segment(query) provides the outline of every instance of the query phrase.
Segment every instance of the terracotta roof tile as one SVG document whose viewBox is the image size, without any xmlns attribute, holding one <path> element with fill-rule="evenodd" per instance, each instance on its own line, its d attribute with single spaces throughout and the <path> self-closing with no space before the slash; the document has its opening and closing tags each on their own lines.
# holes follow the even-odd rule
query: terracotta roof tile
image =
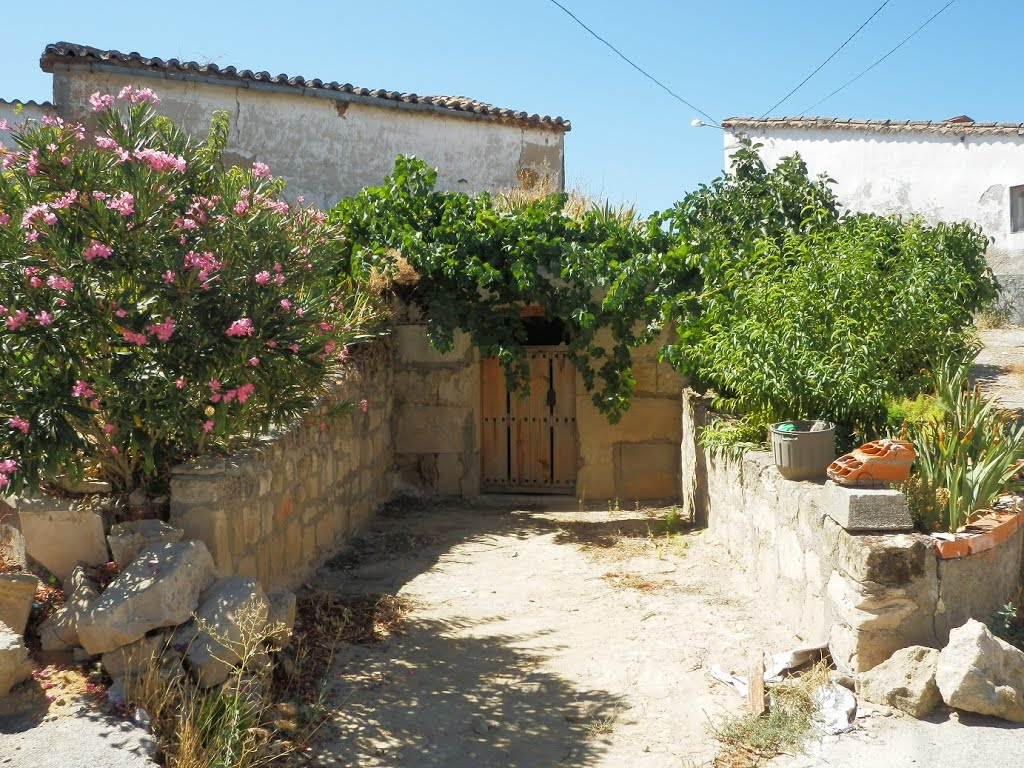
<svg viewBox="0 0 1024 768">
<path fill-rule="evenodd" d="M 105 50 L 67 42 L 58 42 L 46 46 L 40 60 L 40 67 L 47 72 L 53 72 L 55 63 L 95 63 L 132 69 L 142 69 L 196 75 L 226 81 L 264 83 L 313 90 L 331 91 L 369 98 L 478 116 L 497 121 L 514 123 L 564 132 L 571 130 L 571 122 L 565 118 L 534 114 L 503 108 L 461 96 L 424 96 L 380 89 L 372 90 L 334 82 L 325 83 L 318 78 L 311 79 L 283 74 L 273 76 L 264 71 L 238 70 L 232 66 L 220 67 L 216 64 L 145 57 L 136 52 L 124 53 L 114 50 Z"/>
<path fill-rule="evenodd" d="M 939 121 L 907 120 L 861 120 L 845 118 L 817 117 L 784 117 L 766 118 L 732 117 L 720 121 L 723 129 L 730 131 L 761 131 L 785 129 L 833 130 L 862 131 L 888 134 L 917 133 L 958 134 L 1004 136 L 1024 136 L 1024 123 L 992 122 L 975 122 L 960 116 L 949 120 Z"/>
</svg>

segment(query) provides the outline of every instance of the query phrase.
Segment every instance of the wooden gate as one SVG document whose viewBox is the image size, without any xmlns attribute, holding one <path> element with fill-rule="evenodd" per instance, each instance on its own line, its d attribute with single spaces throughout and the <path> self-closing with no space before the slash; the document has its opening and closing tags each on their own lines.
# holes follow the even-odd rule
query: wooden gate
<svg viewBox="0 0 1024 768">
<path fill-rule="evenodd" d="M 529 353 L 530 393 L 526 398 L 507 390 L 503 368 L 495 358 L 482 361 L 482 490 L 492 492 L 513 492 L 574 494 L 577 462 L 577 432 L 575 414 L 575 369 L 565 352 L 557 347 L 531 347 Z"/>
</svg>

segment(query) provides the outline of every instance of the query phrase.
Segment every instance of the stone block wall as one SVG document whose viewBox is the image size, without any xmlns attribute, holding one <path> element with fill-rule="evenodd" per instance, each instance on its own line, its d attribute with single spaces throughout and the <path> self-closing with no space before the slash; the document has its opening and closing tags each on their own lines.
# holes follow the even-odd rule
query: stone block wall
<svg viewBox="0 0 1024 768">
<path fill-rule="evenodd" d="M 268 436 L 253 447 L 223 459 L 205 458 L 174 468 L 171 483 L 171 523 L 184 529 L 186 538 L 202 539 L 212 554 L 220 576 L 239 575 L 257 578 L 267 590 L 295 587 L 310 575 L 315 567 L 369 518 L 377 506 L 389 496 L 392 464 L 392 368 L 389 347 L 383 345 L 371 350 L 337 383 L 310 416 L 289 428 Z M 350 411 L 338 414 L 339 404 L 354 403 Z M 365 413 L 358 403 L 367 400 Z"/>
<path fill-rule="evenodd" d="M 938 560 L 931 538 L 915 532 L 878 534 L 846 531 L 827 511 L 839 493 L 867 494 L 871 491 L 850 491 L 824 483 L 788 481 L 781 477 L 769 452 L 748 452 L 741 458 L 707 454 L 697 443 L 704 412 L 701 400 L 686 392 L 683 399 L 682 501 L 686 511 L 706 521 L 711 534 L 723 544 L 788 626 L 810 644 L 828 644 L 837 663 L 857 672 L 872 668 L 899 649 L 914 644 L 938 647 L 946 643 L 950 630 L 973 618 L 984 621 L 1015 595 L 1021 560 L 1021 530 L 992 550 L 956 560 Z"/>
<path fill-rule="evenodd" d="M 579 439 L 579 461 L 576 489 L 577 497 L 586 501 L 618 500 L 623 507 L 637 500 L 675 500 L 679 494 L 681 392 L 683 380 L 670 366 L 658 361 L 658 351 L 663 342 L 657 342 L 632 350 L 633 372 L 636 382 L 631 405 L 617 424 L 610 424 L 594 405 L 581 377 L 577 378 L 577 398 L 576 411 Z"/>
<path fill-rule="evenodd" d="M 392 430 L 395 452 L 395 484 L 398 491 L 473 498 L 480 494 L 480 357 L 464 333 L 457 333 L 453 350 L 443 356 L 431 346 L 426 335 L 426 326 L 413 320 L 395 325 L 394 412 Z"/>
<path fill-rule="evenodd" d="M 467 334 L 457 333 L 453 350 L 444 356 L 431 347 L 415 307 L 403 306 L 395 330 L 395 415 L 393 428 L 397 490 L 465 497 L 477 496 L 481 490 L 481 377 L 479 352 L 470 344 Z M 639 500 L 676 500 L 679 487 L 680 398 L 682 379 L 668 366 L 657 361 L 660 342 L 633 351 L 635 390 L 631 406 L 618 424 L 612 424 L 595 408 L 579 374 L 576 383 L 576 420 L 579 451 L 575 494 L 578 499 L 602 503 L 616 498 L 624 505 Z"/>
</svg>

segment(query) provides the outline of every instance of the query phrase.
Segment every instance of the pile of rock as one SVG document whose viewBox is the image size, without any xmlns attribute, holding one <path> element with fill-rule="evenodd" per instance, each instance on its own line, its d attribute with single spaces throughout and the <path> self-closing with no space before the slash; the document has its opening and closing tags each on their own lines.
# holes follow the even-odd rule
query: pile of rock
<svg viewBox="0 0 1024 768">
<path fill-rule="evenodd" d="M 993 635 L 985 625 L 975 620 L 971 620 L 962 626 L 951 631 L 948 644 L 941 650 L 914 646 L 897 651 L 891 658 L 860 676 L 858 683 L 860 694 L 867 700 L 891 706 L 918 718 L 924 718 L 942 702 L 955 709 L 997 717 L 1014 722 L 1024 722 L 1024 653 Z"/>
<path fill-rule="evenodd" d="M 187 676 L 201 689 L 223 684 L 231 675 L 271 669 L 271 654 L 286 647 L 295 621 L 295 596 L 289 592 L 266 594 L 254 579 L 241 577 L 218 578 L 212 557 L 200 540 L 182 540 L 182 531 L 156 519 L 115 524 L 106 540 L 120 573 L 103 589 L 101 585 L 102 570 L 80 561 L 63 582 L 66 602 L 38 627 L 43 652 L 71 652 L 81 661 L 98 659 L 111 678 L 110 699 L 114 702 L 124 698 L 126 686 L 143 672 L 155 669 L 163 677 Z M 5 695 L 10 686 L 27 676 L 27 652 L 20 636 L 5 630 L 15 620 L 23 633 L 37 579 L 20 576 L 0 577 L 0 689 L 0 695 Z M 24 582 L 23 594 L 4 582 L 5 577 L 11 584 Z M 238 670 L 244 658 L 246 670 Z"/>
</svg>

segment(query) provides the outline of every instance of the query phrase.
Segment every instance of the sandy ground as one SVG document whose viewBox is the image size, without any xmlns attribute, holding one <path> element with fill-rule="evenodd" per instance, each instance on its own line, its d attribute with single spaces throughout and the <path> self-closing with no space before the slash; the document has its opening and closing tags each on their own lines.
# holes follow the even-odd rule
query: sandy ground
<svg viewBox="0 0 1024 768">
<path fill-rule="evenodd" d="M 1024 328 L 979 330 L 980 340 L 984 346 L 976 359 L 972 372 L 972 377 L 981 384 L 984 391 L 998 398 L 1004 406 L 1024 412 Z"/>
<path fill-rule="evenodd" d="M 778 623 L 718 545 L 704 533 L 687 534 L 670 546 L 650 532 L 665 510 L 572 512 L 460 504 L 392 508 L 369 533 L 316 577 L 316 587 L 342 594 L 381 593 L 403 595 L 413 603 L 406 632 L 376 646 L 341 646 L 328 683 L 334 718 L 324 727 L 308 757 L 309 765 L 371 768 L 580 766 L 669 768 L 711 765 L 717 748 L 708 726 L 724 714 L 741 712 L 746 701 L 707 674 L 712 663 L 744 674 L 757 654 L 797 648 L 800 641 Z M 853 732 L 810 744 L 806 754 L 778 758 L 770 764 L 782 768 L 870 765 L 874 768 L 974 765 L 1024 757 L 1024 731 L 1007 723 L 943 710 L 922 723 L 885 708 L 863 704 Z"/>
<path fill-rule="evenodd" d="M 708 682 L 709 663 L 745 671 L 756 654 L 793 647 L 797 641 L 748 590 L 741 575 L 702 534 L 691 534 L 671 542 L 648 533 L 664 512 L 553 512 L 460 504 L 393 512 L 381 518 L 375 531 L 353 545 L 354 563 L 343 557 L 318 575 L 316 587 L 341 593 L 374 592 L 404 595 L 414 603 L 406 633 L 378 646 L 342 646 L 329 681 L 336 713 L 311 757 L 311 765 L 376 767 L 451 766 L 615 766 L 686 766 L 704 764 L 716 751 L 707 724 L 742 702 L 730 688 Z"/>
</svg>

